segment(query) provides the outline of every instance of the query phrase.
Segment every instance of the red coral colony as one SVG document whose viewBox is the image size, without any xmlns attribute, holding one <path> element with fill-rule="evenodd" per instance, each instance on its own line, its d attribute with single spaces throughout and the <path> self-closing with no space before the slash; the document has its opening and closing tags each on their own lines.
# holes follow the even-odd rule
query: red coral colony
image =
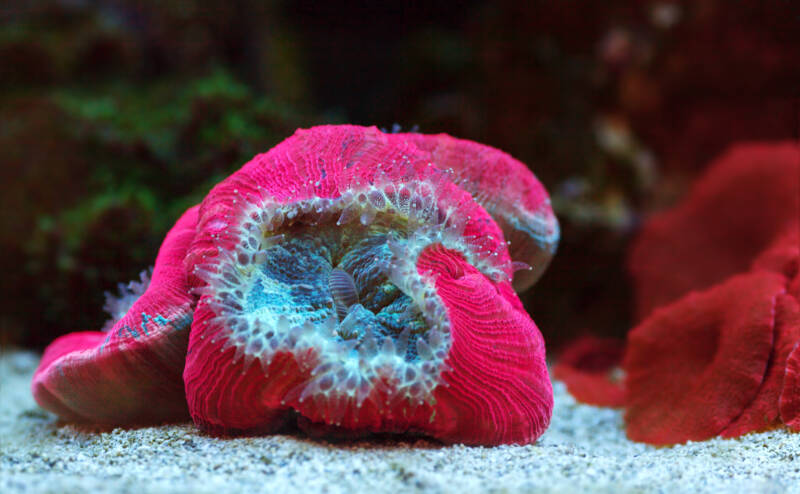
<svg viewBox="0 0 800 494">
<path fill-rule="evenodd" d="M 174 421 L 190 416 L 198 426 L 213 433 L 264 433 L 294 424 L 309 432 L 354 437 L 370 433 L 409 433 L 469 444 L 529 443 L 537 439 L 549 425 L 553 402 L 542 337 L 511 286 L 515 270 L 531 285 L 549 260 L 558 238 L 558 227 L 545 190 L 525 166 L 495 149 L 442 135 L 386 134 L 377 129 L 342 125 L 301 130 L 265 154 L 258 155 L 211 191 L 201 204 L 187 211 L 168 234 L 160 250 L 149 285 L 119 312 L 108 331 L 75 333 L 57 339 L 47 350 L 31 385 L 38 404 L 67 420 L 120 425 Z M 509 182 L 514 191 L 500 201 L 491 199 Z"/>
<path fill-rule="evenodd" d="M 800 221 L 800 149 L 793 143 L 736 144 L 709 167 L 680 205 L 649 220 L 632 246 L 629 262 L 636 292 L 636 310 L 641 322 L 629 332 L 621 364 L 625 376 L 623 405 L 628 438 L 661 446 L 722 436 L 728 438 L 784 426 L 800 432 Z M 574 375 L 602 382 L 597 376 L 586 376 L 568 358 L 556 368 L 580 401 L 611 405 L 620 390 L 608 387 L 594 388 L 600 397 L 584 397 Z"/>
</svg>

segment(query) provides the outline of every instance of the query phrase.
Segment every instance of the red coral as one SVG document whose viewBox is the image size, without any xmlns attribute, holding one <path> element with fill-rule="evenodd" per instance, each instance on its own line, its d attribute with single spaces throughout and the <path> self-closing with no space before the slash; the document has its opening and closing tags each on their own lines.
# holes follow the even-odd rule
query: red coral
<svg viewBox="0 0 800 494">
<path fill-rule="evenodd" d="M 793 143 L 774 144 L 741 144 L 733 147 L 714 162 L 693 187 L 685 200 L 674 209 L 655 216 L 647 222 L 632 248 L 629 263 L 636 291 L 636 307 L 638 318 L 644 318 L 655 308 L 675 300 L 689 291 L 707 288 L 734 274 L 746 271 L 755 257 L 792 223 L 797 221 L 800 177 L 799 148 Z"/>
<path fill-rule="evenodd" d="M 194 302 L 181 264 L 196 229 L 198 207 L 192 207 L 181 217 L 167 235 L 158 254 L 150 285 L 119 321 L 107 332 L 82 332 L 69 334 L 55 340 L 46 350 L 32 381 L 32 392 L 38 404 L 68 420 L 115 424 L 146 423 L 180 420 L 189 417 L 183 391 L 182 374 Z"/>
<path fill-rule="evenodd" d="M 704 440 L 718 435 L 735 420 L 756 397 L 764 380 L 774 339 L 776 297 L 785 291 L 786 279 L 778 274 L 759 271 L 735 276 L 703 292 L 692 292 L 681 299 L 655 311 L 641 324 L 629 333 L 624 366 L 626 373 L 626 412 L 627 434 L 631 439 L 656 444 L 682 443 L 688 440 Z"/>
<path fill-rule="evenodd" d="M 624 403 L 624 390 L 621 379 L 615 374 L 619 371 L 624 349 L 624 342 L 613 339 L 604 339 L 592 336 L 584 336 L 571 343 L 562 353 L 553 369 L 553 376 L 557 379 L 562 380 L 571 394 L 579 401 L 596 406 L 621 407 Z"/>
<path fill-rule="evenodd" d="M 789 429 L 796 432 L 800 432 L 800 341 L 793 348 L 787 359 L 782 390 L 779 401 L 780 417 Z"/>
<path fill-rule="evenodd" d="M 645 320 L 629 334 L 625 365 L 628 374 L 626 399 L 628 434 L 633 439 L 662 444 L 709 438 L 718 435 L 729 437 L 770 429 L 795 420 L 796 398 L 793 349 L 800 338 L 800 275 L 800 220 L 799 216 L 800 155 L 795 143 L 738 145 L 716 161 L 694 186 L 685 201 L 673 210 L 654 217 L 644 228 L 631 251 L 630 264 L 637 290 L 638 314 Z"/>
</svg>

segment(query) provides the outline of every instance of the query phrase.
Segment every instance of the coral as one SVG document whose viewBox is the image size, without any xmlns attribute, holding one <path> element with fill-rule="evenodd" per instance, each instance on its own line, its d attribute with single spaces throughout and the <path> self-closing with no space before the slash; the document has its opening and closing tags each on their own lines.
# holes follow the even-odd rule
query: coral
<svg viewBox="0 0 800 494">
<path fill-rule="evenodd" d="M 410 142 L 400 141 L 371 127 L 329 126 L 300 131 L 264 155 L 259 155 L 211 191 L 201 207 L 198 232 L 185 261 L 201 296 L 195 314 L 184 375 L 189 408 L 196 423 L 211 431 L 269 431 L 281 427 L 294 410 L 310 422 L 306 429 L 322 424 L 354 434 L 365 432 L 416 432 L 446 440 L 480 444 L 531 442 L 546 429 L 552 406 L 552 394 L 544 362 L 544 342 L 509 285 L 513 267 L 501 231 L 482 208 L 431 161 L 431 157 Z"/>
<path fill-rule="evenodd" d="M 455 183 L 471 193 L 477 202 L 482 205 L 500 226 L 509 245 L 512 259 L 520 264 L 514 277 L 514 287 L 519 291 L 525 290 L 534 284 L 546 269 L 556 249 L 559 238 L 559 225 L 551 206 L 549 197 L 544 187 L 529 170 L 526 165 L 500 150 L 481 144 L 452 137 L 446 134 L 430 135 L 408 133 L 395 134 L 397 138 L 411 141 L 420 148 L 431 153 L 432 160 L 439 168 L 453 171 Z"/>
<path fill-rule="evenodd" d="M 310 433 L 356 436 L 374 432 L 424 434 L 446 441 L 475 444 L 528 443 L 540 436 L 549 423 L 553 402 L 541 335 L 514 292 L 511 281 L 515 269 L 502 230 L 437 155 L 401 137 L 358 126 L 323 126 L 300 131 L 268 152 L 257 156 L 213 189 L 199 206 L 189 209 L 168 234 L 160 250 L 150 282 L 121 285 L 122 301 L 106 297 L 114 322 L 109 332 L 74 333 L 56 340 L 46 351 L 32 385 L 37 402 L 67 419 L 122 424 L 180 419 L 189 413 L 198 425 L 213 433 L 267 432 L 293 422 Z M 510 171 L 539 188 L 542 202 L 548 195 L 525 168 Z M 481 197 L 489 197 L 480 182 L 469 186 Z"/>
<path fill-rule="evenodd" d="M 624 363 L 625 375 L 627 436 L 634 440 L 657 444 L 669 444 L 708 439 L 719 434 L 735 420 L 756 397 L 765 376 L 774 341 L 775 311 L 778 296 L 785 291 L 785 279 L 779 275 L 762 271 L 738 275 L 704 292 L 692 292 L 674 303 L 659 309 L 629 333 Z"/>
<path fill-rule="evenodd" d="M 798 221 L 798 203 L 800 196 L 800 164 L 797 158 L 800 151 L 794 142 L 737 144 L 712 163 L 704 175 L 696 182 L 687 196 L 677 207 L 653 217 L 646 223 L 630 251 L 629 264 L 635 285 L 637 314 L 640 320 L 654 309 L 676 299 L 691 290 L 704 289 L 733 275 L 747 270 L 751 262 L 794 222 Z"/>
<path fill-rule="evenodd" d="M 800 209 L 800 169 L 797 146 L 789 142 L 737 145 L 718 159 L 698 181 L 684 201 L 674 209 L 652 218 L 631 250 L 630 266 L 637 285 L 638 311 L 643 321 L 629 333 L 624 366 L 626 373 L 626 421 L 630 438 L 663 445 L 718 436 L 733 437 L 786 425 L 795 429 L 796 395 L 794 349 L 800 337 Z"/>
<path fill-rule="evenodd" d="M 623 356 L 624 342 L 620 340 L 599 338 L 595 336 L 587 335 L 578 338 L 569 344 L 559 356 L 553 370 L 553 377 L 564 382 L 568 390 L 578 401 L 597 406 L 620 407 L 624 405 L 624 391 L 620 366 Z"/>
<path fill-rule="evenodd" d="M 108 424 L 146 423 L 177 420 L 188 417 L 181 378 L 195 299 L 190 293 L 182 262 L 196 229 L 198 207 L 187 210 L 167 235 L 156 259 L 151 281 L 142 295 L 135 300 L 125 314 L 107 332 L 81 332 L 68 334 L 55 340 L 46 350 L 32 381 L 32 393 L 40 405 L 67 420 Z"/>
</svg>

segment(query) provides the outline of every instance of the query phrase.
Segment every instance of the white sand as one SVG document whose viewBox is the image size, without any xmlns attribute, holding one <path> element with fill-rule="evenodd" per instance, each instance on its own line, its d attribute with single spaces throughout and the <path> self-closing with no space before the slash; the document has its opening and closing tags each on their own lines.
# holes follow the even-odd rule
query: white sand
<svg viewBox="0 0 800 494">
<path fill-rule="evenodd" d="M 487 492 L 800 492 L 800 435 L 779 431 L 751 435 L 739 440 L 715 440 L 659 450 L 626 440 L 619 411 L 576 404 L 560 383 L 555 383 L 555 412 L 549 431 L 534 445 L 490 448 L 440 445 L 426 441 L 329 444 L 288 436 L 224 439 L 203 436 L 191 424 L 99 432 L 62 424 L 36 406 L 27 388 L 39 357 L 27 352 L 7 352 L 0 357 L 0 493 L 67 492 L 204 493 L 249 492 L 315 492 L 348 493 L 451 492 L 461 494 Z"/>
</svg>

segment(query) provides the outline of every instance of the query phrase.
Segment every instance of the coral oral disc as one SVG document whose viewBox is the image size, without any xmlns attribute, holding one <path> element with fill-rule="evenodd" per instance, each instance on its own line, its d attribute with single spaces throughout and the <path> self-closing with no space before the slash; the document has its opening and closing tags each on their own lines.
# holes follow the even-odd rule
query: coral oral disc
<svg viewBox="0 0 800 494">
<path fill-rule="evenodd" d="M 235 250 L 219 254 L 216 263 L 198 271 L 207 284 L 200 290 L 207 305 L 218 315 L 209 322 L 219 330 L 213 338 L 226 340 L 225 348 L 235 348 L 234 361 L 245 360 L 245 369 L 256 359 L 268 367 L 278 353 L 290 351 L 312 375 L 305 388 L 296 390 L 300 401 L 320 395 L 352 399 L 358 408 L 368 396 L 364 391 L 387 381 L 395 382 L 393 393 L 405 396 L 415 405 L 432 399 L 430 391 L 435 387 L 449 346 L 449 325 L 431 279 L 418 273 L 413 260 L 424 247 L 433 243 L 469 249 L 459 236 L 461 229 L 445 221 L 435 225 L 431 220 L 440 214 L 430 183 L 412 182 L 402 184 L 383 184 L 349 192 L 335 199 L 310 199 L 283 204 L 268 203 L 244 205 L 245 226 L 239 230 Z M 397 193 L 385 193 L 390 185 Z"/>
</svg>

